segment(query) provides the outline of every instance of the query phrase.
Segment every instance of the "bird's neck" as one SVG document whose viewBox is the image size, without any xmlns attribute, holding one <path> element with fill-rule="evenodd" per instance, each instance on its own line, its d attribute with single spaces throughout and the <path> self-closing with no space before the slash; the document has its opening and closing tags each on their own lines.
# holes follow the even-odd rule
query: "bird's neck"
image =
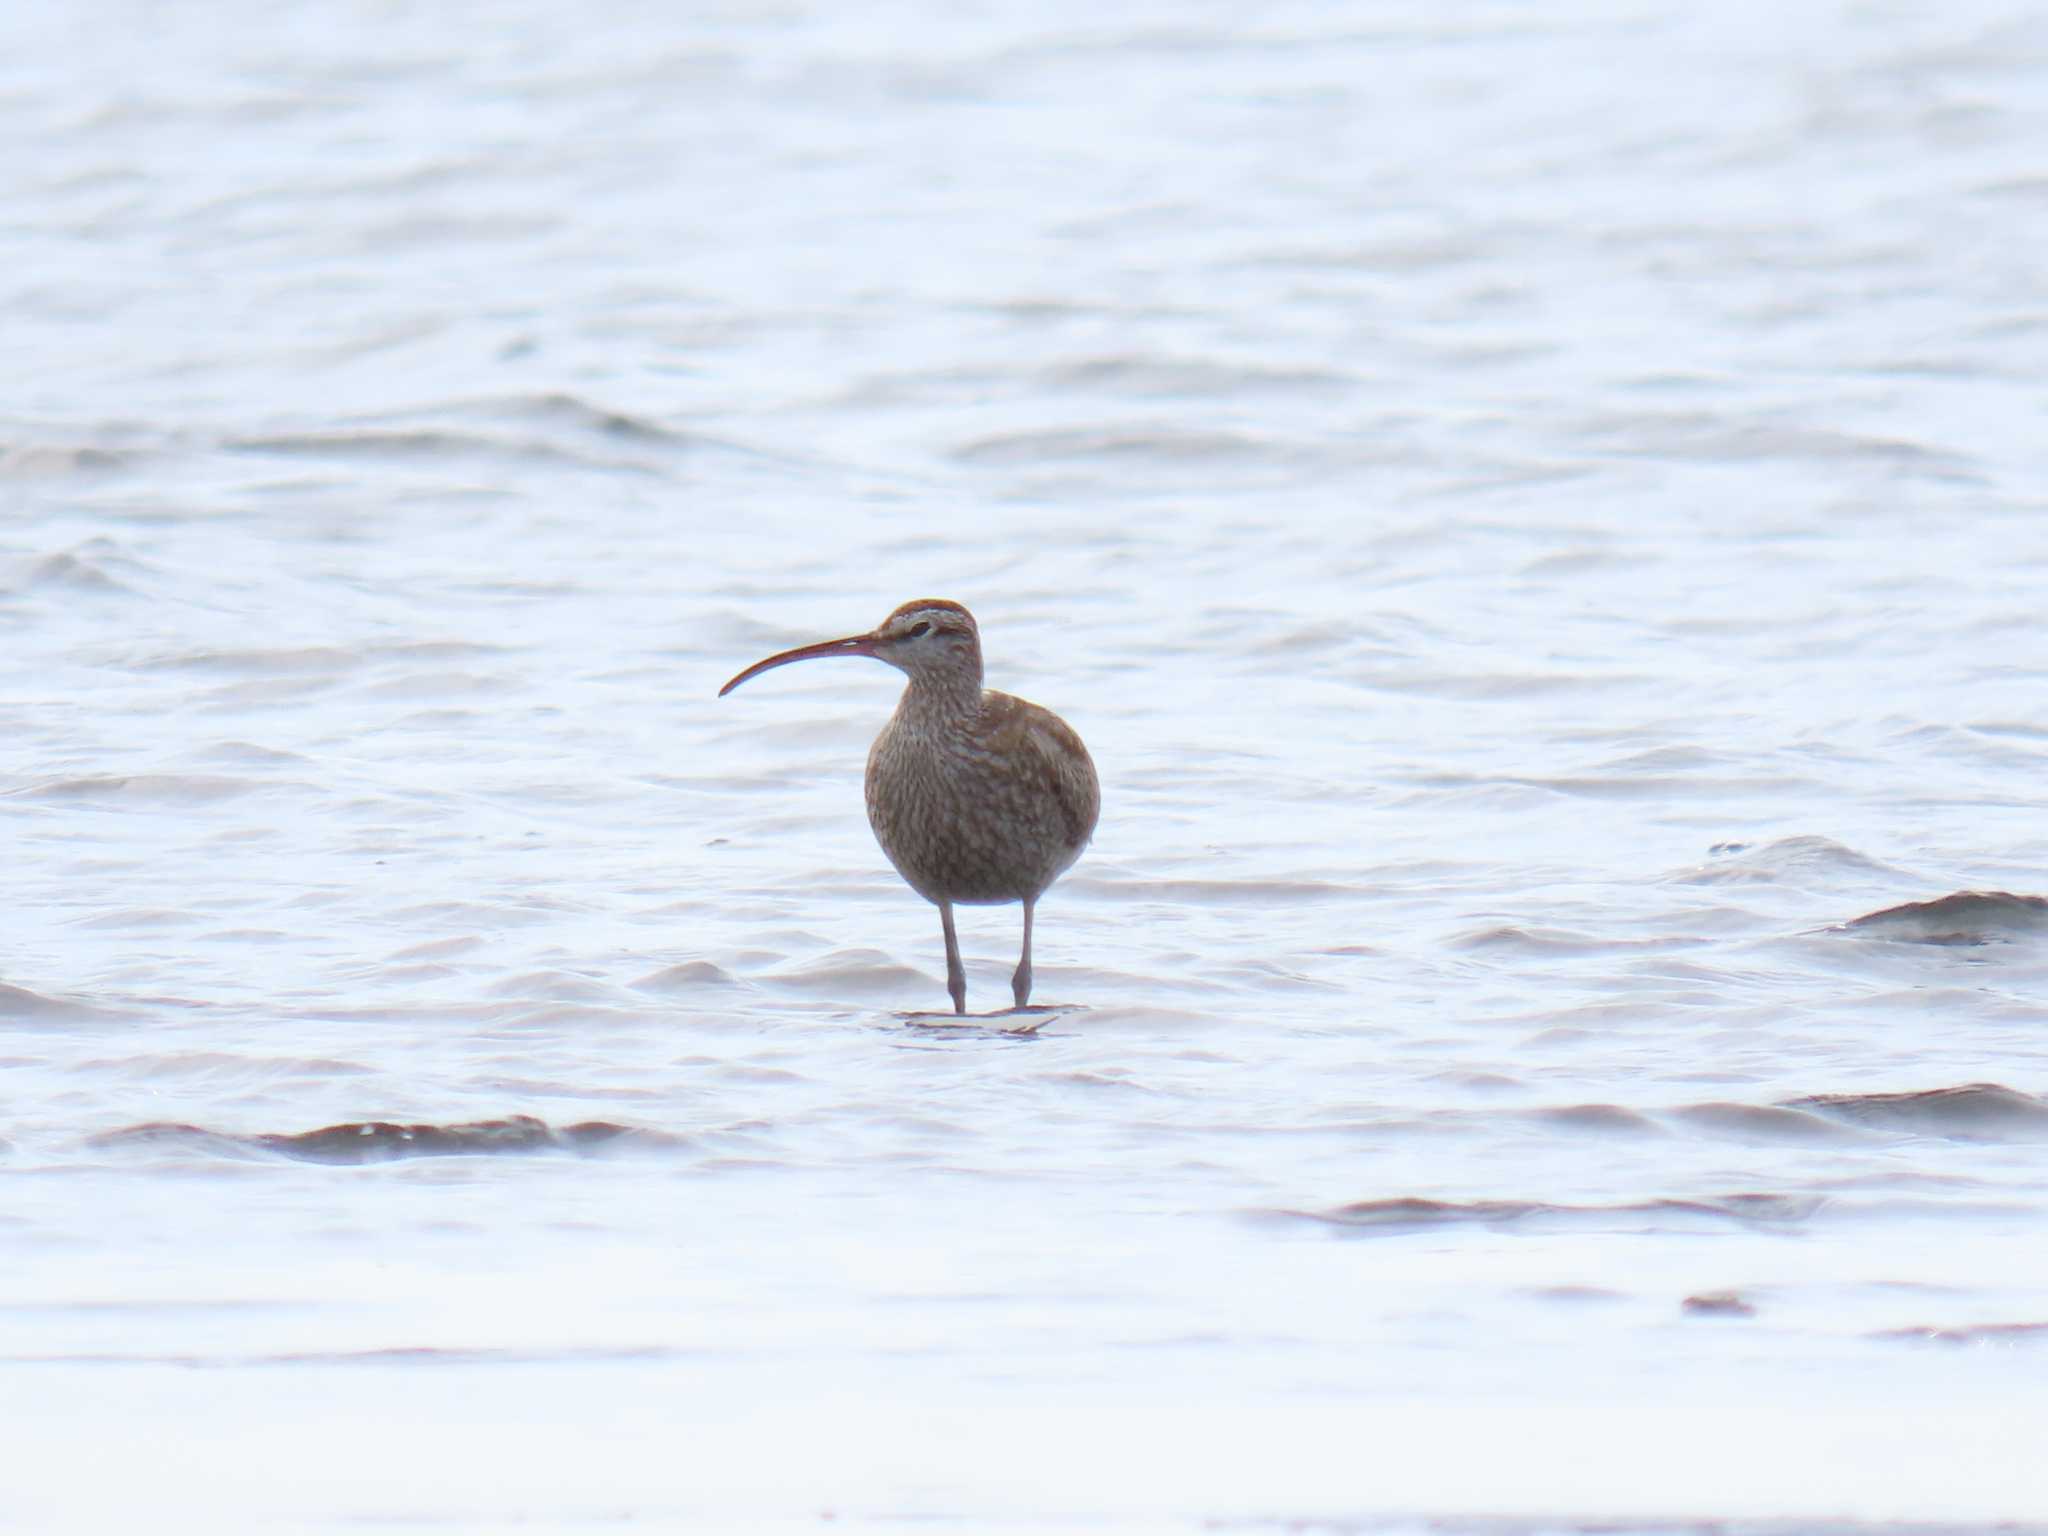
<svg viewBox="0 0 2048 1536">
<path fill-rule="evenodd" d="M 946 675 L 912 676 L 898 705 L 897 715 L 907 723 L 922 727 L 936 727 L 973 718 L 982 708 L 983 688 L 978 674 L 953 673 Z"/>
</svg>

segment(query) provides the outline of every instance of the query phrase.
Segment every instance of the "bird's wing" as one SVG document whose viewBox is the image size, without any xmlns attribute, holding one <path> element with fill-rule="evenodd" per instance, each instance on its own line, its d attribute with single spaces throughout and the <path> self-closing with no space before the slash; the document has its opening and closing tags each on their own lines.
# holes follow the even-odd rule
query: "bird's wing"
<svg viewBox="0 0 2048 1536">
<path fill-rule="evenodd" d="M 1030 702 L 1002 695 L 1006 703 L 996 734 L 1014 760 L 1032 762 L 1057 805 L 1068 844 L 1077 850 L 1091 838 L 1100 810 L 1100 787 L 1094 765 L 1078 734 L 1058 716 Z"/>
</svg>

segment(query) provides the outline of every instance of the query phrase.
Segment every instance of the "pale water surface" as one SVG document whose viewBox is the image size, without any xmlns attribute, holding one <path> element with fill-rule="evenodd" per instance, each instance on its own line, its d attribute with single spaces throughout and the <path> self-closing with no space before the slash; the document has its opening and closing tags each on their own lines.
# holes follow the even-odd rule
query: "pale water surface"
<svg viewBox="0 0 2048 1536">
<path fill-rule="evenodd" d="M 722 1530 L 1337 1531 L 2048 1521 L 2048 705 L 2048 431 L 2048 21 L 2021 3 L 1277 5 L 144 5 L 103 0 L 0 20 L 0 297 L 11 366 L 0 416 L 1 1382 L 9 1406 L 0 1516 L 32 1529 Z M 886 869 L 860 814 L 860 758 L 895 695 L 884 667 L 822 662 L 712 697 L 740 665 L 926 594 L 976 608 L 996 684 L 1054 706 L 1085 734 L 1106 780 L 1098 843 L 1040 910 L 1038 1034 L 906 1025 L 944 999 L 937 919 Z M 1006 1001 L 1017 913 L 965 914 L 974 1005 Z"/>
</svg>

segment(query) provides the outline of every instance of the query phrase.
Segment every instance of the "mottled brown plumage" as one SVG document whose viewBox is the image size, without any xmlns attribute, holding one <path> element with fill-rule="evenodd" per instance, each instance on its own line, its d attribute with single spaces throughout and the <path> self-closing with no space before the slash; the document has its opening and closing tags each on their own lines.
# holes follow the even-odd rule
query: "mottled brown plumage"
<svg viewBox="0 0 2048 1536">
<path fill-rule="evenodd" d="M 865 783 L 868 817 L 883 851 L 913 889 L 939 907 L 947 953 L 948 987 L 956 1012 L 965 1013 L 965 982 L 952 911 L 954 904 L 1023 903 L 1023 954 L 1013 978 L 1013 997 L 1021 1009 L 1030 996 L 1032 926 L 1037 899 L 1079 856 L 1092 834 L 1099 811 L 1099 786 L 1092 762 L 1078 735 L 1056 715 L 1025 700 L 983 688 L 978 629 L 970 613 L 958 603 L 929 598 L 904 604 L 870 633 L 781 652 L 746 669 L 720 689 L 721 697 L 760 672 L 800 660 L 842 655 L 869 655 L 895 666 L 910 678 L 904 695 L 869 752 Z"/>
</svg>

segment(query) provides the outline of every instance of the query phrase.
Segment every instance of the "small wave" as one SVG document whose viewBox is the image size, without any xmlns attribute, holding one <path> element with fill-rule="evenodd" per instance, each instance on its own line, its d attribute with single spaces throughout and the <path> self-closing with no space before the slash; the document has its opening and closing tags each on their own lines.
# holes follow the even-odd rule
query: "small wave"
<svg viewBox="0 0 2048 1536">
<path fill-rule="evenodd" d="M 1624 1204 L 1577 1206 L 1535 1201 L 1501 1201 L 1449 1202 L 1417 1197 L 1403 1197 L 1359 1202 L 1325 1211 L 1281 1213 L 1357 1232 L 1394 1234 L 1451 1226 L 1592 1230 L 1661 1230 L 1727 1223 L 1766 1228 L 1794 1225 L 1810 1218 L 1825 1204 L 1820 1198 L 1761 1193 L 1741 1193 L 1709 1199 L 1662 1199 Z"/>
<path fill-rule="evenodd" d="M 700 960 L 673 965 L 629 983 L 633 990 L 655 993 L 687 992 L 711 988 L 725 988 L 743 985 L 736 976 L 711 962 Z"/>
<path fill-rule="evenodd" d="M 474 400 L 452 408 L 455 412 L 485 415 L 498 418 L 508 417 L 565 426 L 614 438 L 681 447 L 693 446 L 698 440 L 690 434 L 665 427 L 646 418 L 596 404 L 564 391 L 533 395 L 520 395 Z"/>
<path fill-rule="evenodd" d="M 1881 1340 L 1932 1343 L 1954 1346 L 1974 1346 L 2028 1344 L 2048 1345 L 2048 1321 L 1968 1325 L 1950 1327 L 1927 1325 L 1888 1329 L 1873 1333 L 1870 1337 Z"/>
<path fill-rule="evenodd" d="M 31 593 L 42 591 L 67 599 L 81 599 L 99 595 L 132 593 L 148 582 L 153 569 L 112 538 L 97 536 L 83 540 L 69 548 L 38 555 L 25 554 L 7 561 L 0 579 L 0 593 Z"/>
<path fill-rule="evenodd" d="M 440 901 L 419 904 L 402 909 L 392 915 L 394 921 L 419 929 L 442 928 L 460 928 L 487 932 L 509 926 L 538 924 L 553 920 L 555 912 L 544 900 L 533 900 L 492 904 L 457 901 Z"/>
<path fill-rule="evenodd" d="M 136 670 L 168 670 L 195 671 L 242 676 L 267 676 L 341 672 L 360 665 L 364 658 L 359 652 L 333 647 L 276 648 L 255 647 L 244 649 L 209 649 L 171 654 L 138 664 Z"/>
<path fill-rule="evenodd" d="M 449 959 L 474 952 L 484 947 L 485 941 L 476 935 L 462 935 L 442 939 L 425 941 L 397 951 L 387 957 L 392 962 L 416 962 Z"/>
<path fill-rule="evenodd" d="M 305 755 L 289 751 L 236 740 L 219 742 L 207 749 L 204 755 L 210 760 L 259 767 L 290 764 L 302 765 L 311 761 Z"/>
<path fill-rule="evenodd" d="M 1264 464 L 1297 458 L 1298 450 L 1273 440 L 1244 433 L 1133 424 L 1122 428 L 1071 428 L 999 434 L 971 441 L 952 450 L 954 458 L 970 464 L 1026 466 L 1102 460 L 1201 466 L 1236 463 Z"/>
<path fill-rule="evenodd" d="M 351 1122 L 298 1133 L 226 1133 L 184 1123 L 152 1122 L 95 1135 L 87 1144 L 97 1148 L 169 1147 L 222 1156 L 275 1154 L 306 1162 L 345 1165 L 387 1162 L 416 1157 L 553 1152 L 590 1152 L 626 1139 L 636 1143 L 671 1143 L 675 1138 L 599 1120 L 557 1128 L 529 1115 L 501 1119 L 447 1125 Z"/>
<path fill-rule="evenodd" d="M 1978 722 L 1966 728 L 1973 734 L 1995 738 L 2014 739 L 2027 742 L 2048 742 L 2048 725 L 2037 725 L 2030 722 L 2014 720 Z"/>
<path fill-rule="evenodd" d="M 1290 269 L 1376 272 L 1402 274 L 1440 270 L 1470 263 L 1482 257 L 1487 245 L 1477 237 L 1447 233 L 1421 233 L 1403 238 L 1391 238 L 1363 243 L 1295 245 L 1254 253 L 1243 263 L 1248 266 Z"/>
<path fill-rule="evenodd" d="M 1338 899 L 1359 898 L 1372 894 L 1363 887 L 1320 880 L 1220 879 L 1138 880 L 1080 874 L 1066 880 L 1061 889 L 1070 892 L 1086 891 L 1115 897 L 1121 900 L 1145 899 L 1182 904 L 1216 905 L 1226 907 L 1324 902 Z"/>
<path fill-rule="evenodd" d="M 1458 934 L 1447 941 L 1453 948 L 1475 951 L 1498 951 L 1536 955 L 1586 955 L 1620 952 L 1654 952 L 1696 944 L 1698 940 L 1686 938 L 1662 938 L 1622 939 L 1602 938 L 1569 930 L 1507 924 Z"/>
<path fill-rule="evenodd" d="M 1687 869 L 1665 877 L 1669 883 L 1702 885 L 1773 882 L 1786 879 L 1829 875 L 1868 874 L 1897 875 L 1901 873 L 1846 846 L 1822 836 L 1805 835 L 1779 839 L 1759 847 L 1739 842 L 1718 843 L 1708 851 L 1717 861 Z"/>
<path fill-rule="evenodd" d="M 76 591 L 118 592 L 130 589 L 113 577 L 101 563 L 74 552 L 60 552 L 39 559 L 29 566 L 23 586 L 31 589 L 56 587 Z"/>
<path fill-rule="evenodd" d="M 365 697 L 403 702 L 483 699 L 508 692 L 513 686 L 506 677 L 459 671 L 438 671 L 406 674 L 373 684 L 364 690 Z"/>
<path fill-rule="evenodd" d="M 229 439 L 223 446 L 231 451 L 282 456 L 309 456 L 329 458 L 372 457 L 383 459 L 404 456 L 437 458 L 479 455 L 530 459 L 560 457 L 541 445 L 442 430 L 384 428 L 280 433 Z"/>
<path fill-rule="evenodd" d="M 1342 375 L 1316 368 L 1287 369 L 1195 359 L 1141 355 L 1104 356 L 1059 365 L 1046 371 L 1046 381 L 1056 387 L 1093 389 L 1143 397 L 1225 396 L 1272 390 L 1300 391 L 1342 387 Z"/>
<path fill-rule="evenodd" d="M 1881 437 L 1757 421 L 1741 422 L 1708 412 L 1663 412 L 1612 413 L 1580 424 L 1579 433 L 1611 453 L 1711 463 L 1763 463 L 1796 462 L 1869 465 L 1895 473 L 1919 472 L 1944 479 L 1971 476 L 1976 466 L 1966 457 L 1901 438 Z"/>
<path fill-rule="evenodd" d="M 698 439 L 636 416 L 595 405 L 572 395 L 560 393 L 460 401 L 401 413 L 357 418 L 328 426 L 254 433 L 227 439 L 222 446 L 230 451 L 273 456 L 331 459 L 485 459 L 514 462 L 553 461 L 591 467 L 652 473 L 660 467 L 647 450 L 673 451 L 704 446 Z"/>
<path fill-rule="evenodd" d="M 353 1350 L 299 1351 L 236 1358 L 235 1364 L 252 1366 L 359 1365 L 379 1366 L 403 1364 L 466 1366 L 497 1364 L 561 1364 L 663 1361 L 688 1358 L 687 1351 L 660 1345 L 537 1347 L 491 1347 L 405 1346 L 400 1345 Z"/>
<path fill-rule="evenodd" d="M 366 648 L 366 654 L 378 658 L 394 658 L 404 660 L 460 660 L 501 656 L 509 654 L 509 648 L 502 645 L 463 640 L 436 640 L 432 641 L 411 641 L 373 645 Z"/>
<path fill-rule="evenodd" d="M 1854 1140 L 1859 1133 L 1801 1109 L 1722 1102 L 1712 1102 L 1680 1107 L 1671 1113 L 1681 1123 L 1717 1135 L 1739 1140 L 1784 1143 Z"/>
<path fill-rule="evenodd" d="M 479 431 L 389 427 L 253 435 L 226 441 L 227 451 L 266 456 L 335 460 L 366 459 L 488 460 L 513 463 L 562 463 L 584 468 L 652 472 L 650 467 L 629 460 L 580 451 L 569 445 Z"/>
<path fill-rule="evenodd" d="M 0 479 L 61 478 L 87 473 L 105 473 L 130 467 L 147 456 L 142 452 L 86 444 L 0 443 Z"/>
<path fill-rule="evenodd" d="M 1250 654 L 1291 658 L 1305 656 L 1328 656 L 1347 652 L 1361 645 L 1361 637 L 1356 626 L 1347 622 L 1282 623 L 1279 634 L 1267 631 L 1259 638 L 1247 642 L 1245 648 Z"/>
<path fill-rule="evenodd" d="M 190 927 L 204 921 L 202 914 L 170 908 L 138 908 L 117 909 L 87 917 L 70 920 L 70 925 L 81 929 L 132 932 Z"/>
<path fill-rule="evenodd" d="M 80 1022 L 114 1018 L 118 1016 L 107 1010 L 66 999 L 47 996 L 19 987 L 0 983 L 0 1021 L 44 1023 Z"/>
<path fill-rule="evenodd" d="M 1543 1108 L 1527 1112 L 1526 1118 L 1547 1125 L 1573 1131 L 1609 1135 L 1665 1135 L 1665 1129 L 1643 1115 L 1618 1105 L 1595 1103 Z"/>
<path fill-rule="evenodd" d="M 212 775 L 143 774 L 127 776 L 94 775 L 48 781 L 11 792 L 14 797 L 35 800 L 58 800 L 115 804 L 195 804 L 229 799 L 264 787 L 255 781 Z"/>
<path fill-rule="evenodd" d="M 1634 570 L 1651 563 L 1648 557 L 1602 548 L 1580 548 L 1541 556 L 1530 560 L 1520 567 L 1517 574 L 1525 578 L 1546 580 L 1588 573 Z"/>
<path fill-rule="evenodd" d="M 881 951 L 870 949 L 837 951 L 795 969 L 775 973 L 762 980 L 791 990 L 837 997 L 847 995 L 898 995 L 907 991 L 932 989 L 934 982 L 923 973 L 894 961 Z"/>
<path fill-rule="evenodd" d="M 566 970 L 541 970 L 517 974 L 492 983 L 489 989 L 491 995 L 528 1002 L 587 1003 L 603 1004 L 616 1001 L 617 990 L 609 984 Z"/>
<path fill-rule="evenodd" d="M 1642 679 L 1634 674 L 1583 671 L 1451 672 L 1433 668 L 1373 666 L 1347 668 L 1338 675 L 1372 691 L 1436 699 L 1479 702 L 1541 698 L 1547 696 L 1636 686 Z M 1585 778 L 1527 778 L 1486 773 L 1435 773 L 1417 780 L 1435 787 L 1511 787 L 1577 795 L 1647 795 L 1660 792 L 1662 786 Z"/>
<path fill-rule="evenodd" d="M 559 1364 L 658 1361 L 687 1358 L 684 1351 L 666 1346 L 641 1346 L 542 1348 L 510 1348 L 397 1345 L 354 1350 L 306 1351 L 248 1354 L 204 1354 L 188 1352 L 138 1352 L 82 1351 L 0 1355 L 0 1363 L 15 1365 L 135 1365 L 256 1369 L 267 1367 L 346 1366 L 387 1367 L 391 1365 L 451 1366 Z"/>
<path fill-rule="evenodd" d="M 1625 1292 L 1605 1287 L 1586 1284 L 1556 1284 L 1523 1288 L 1519 1293 L 1540 1301 L 1578 1306 L 1591 1305 L 1608 1305 L 1628 1300 Z"/>
<path fill-rule="evenodd" d="M 2048 1101 L 1998 1084 L 1982 1083 L 1934 1089 L 1891 1093 L 1815 1095 L 1789 1101 L 1784 1108 L 1809 1111 L 1867 1127 L 1900 1132 L 1976 1140 L 2048 1141 Z"/>
<path fill-rule="evenodd" d="M 1730 1317 L 1747 1318 L 1757 1314 L 1756 1305 L 1736 1291 L 1714 1291 L 1687 1296 L 1682 1303 L 1682 1312 L 1691 1316 Z"/>
<path fill-rule="evenodd" d="M 110 1070 L 141 1080 L 218 1077 L 242 1077 L 258 1073 L 272 1077 L 300 1077 L 371 1076 L 376 1069 L 361 1064 L 326 1057 L 264 1057 L 217 1051 L 196 1050 L 110 1057 L 83 1063 L 92 1070 Z"/>
<path fill-rule="evenodd" d="M 1928 901 L 1903 904 L 1855 918 L 1837 930 L 1864 933 L 1903 942 L 1937 945 L 1980 945 L 2021 935 L 2048 933 L 2048 898 L 1991 891 L 1963 891 Z"/>
</svg>

